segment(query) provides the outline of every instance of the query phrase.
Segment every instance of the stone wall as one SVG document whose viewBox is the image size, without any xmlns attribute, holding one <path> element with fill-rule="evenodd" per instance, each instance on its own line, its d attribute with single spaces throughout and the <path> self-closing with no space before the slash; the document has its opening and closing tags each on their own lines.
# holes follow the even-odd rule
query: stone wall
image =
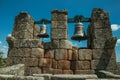
<svg viewBox="0 0 120 80">
<path fill-rule="evenodd" d="M 25 64 L 25 75 L 40 74 L 44 73 L 59 74 L 91 74 L 95 73 L 100 70 L 106 70 L 110 71 L 114 73 L 117 73 L 116 60 L 114 46 L 115 48 L 116 38 L 112 37 L 112 34 L 110 26 L 109 17 L 108 13 L 105 12 L 101 9 L 93 9 L 92 14 L 90 25 L 88 28 L 88 47 L 83 49 L 76 47 L 72 46 L 72 43 L 68 41 L 68 22 L 67 24 L 68 16 L 67 18 L 68 12 L 65 10 L 60 10 L 62 11 L 56 10 L 52 11 L 51 32 L 51 42 L 47 42 L 45 43 L 41 41 L 37 35 L 40 33 L 39 27 L 38 26 L 34 24 L 34 21 L 30 15 L 26 12 L 22 12 L 16 16 L 13 30 L 12 35 L 12 36 L 7 37 L 7 41 L 9 45 L 8 60 L 8 65 L 12 65 L 16 64 L 21 63 Z"/>
</svg>

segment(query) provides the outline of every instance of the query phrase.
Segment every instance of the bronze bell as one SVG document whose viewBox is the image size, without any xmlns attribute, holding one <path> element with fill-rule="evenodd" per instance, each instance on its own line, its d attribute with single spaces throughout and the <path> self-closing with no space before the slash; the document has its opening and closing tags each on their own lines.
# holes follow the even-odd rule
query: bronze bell
<svg viewBox="0 0 120 80">
<path fill-rule="evenodd" d="M 40 28 L 40 34 L 38 36 L 41 38 L 48 38 L 49 36 L 47 33 L 47 29 L 45 24 L 43 24 Z"/>
<path fill-rule="evenodd" d="M 71 39 L 74 40 L 78 40 L 78 41 L 82 40 L 86 40 L 87 38 L 87 36 L 85 34 L 83 24 L 80 22 L 79 22 L 75 24 L 75 29 L 74 34 Z"/>
</svg>

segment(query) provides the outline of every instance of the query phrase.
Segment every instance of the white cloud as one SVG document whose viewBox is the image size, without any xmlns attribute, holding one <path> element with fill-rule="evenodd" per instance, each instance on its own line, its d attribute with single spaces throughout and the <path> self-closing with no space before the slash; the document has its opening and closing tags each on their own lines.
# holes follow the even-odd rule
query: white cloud
<svg viewBox="0 0 120 80">
<path fill-rule="evenodd" d="M 116 45 L 120 45 L 120 39 L 118 39 Z"/>
<path fill-rule="evenodd" d="M 9 34 L 7 36 L 9 37 L 13 35 Z"/>
<path fill-rule="evenodd" d="M 116 24 L 112 24 L 111 27 L 112 31 L 118 31 L 116 30 L 120 29 L 120 25 Z"/>
<path fill-rule="evenodd" d="M 3 46 L 3 48 L 8 49 L 8 46 Z"/>
</svg>

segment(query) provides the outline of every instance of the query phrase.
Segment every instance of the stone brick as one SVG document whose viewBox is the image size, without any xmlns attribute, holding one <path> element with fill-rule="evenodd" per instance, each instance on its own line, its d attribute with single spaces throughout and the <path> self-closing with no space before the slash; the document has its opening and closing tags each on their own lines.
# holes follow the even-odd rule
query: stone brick
<svg viewBox="0 0 120 80">
<path fill-rule="evenodd" d="M 114 59 L 101 59 L 99 60 L 92 60 L 91 65 L 92 70 L 93 69 L 97 69 L 108 70 L 116 70 L 117 68 L 116 60 Z"/>
<path fill-rule="evenodd" d="M 58 69 L 67 70 L 71 69 L 70 68 L 70 61 L 64 60 L 59 60 L 58 63 Z"/>
<path fill-rule="evenodd" d="M 93 59 L 105 59 L 112 58 L 116 58 L 115 51 L 114 49 L 93 49 Z"/>
<path fill-rule="evenodd" d="M 52 49 L 52 43 L 51 42 L 48 42 L 44 43 L 44 49 Z"/>
<path fill-rule="evenodd" d="M 32 48 L 31 57 L 36 57 L 43 58 L 44 56 L 44 49 L 38 48 Z"/>
<path fill-rule="evenodd" d="M 73 74 L 73 71 L 71 70 L 63 70 L 63 74 Z"/>
<path fill-rule="evenodd" d="M 47 74 L 52 73 L 52 69 L 50 68 L 43 67 L 42 69 L 42 73 L 45 74 Z"/>
<path fill-rule="evenodd" d="M 68 33 L 67 29 L 51 29 L 51 39 L 68 39 L 68 34 L 66 33 Z"/>
<path fill-rule="evenodd" d="M 58 29 L 67 29 L 68 28 L 67 21 L 52 21 L 52 28 L 56 29 L 60 28 Z"/>
<path fill-rule="evenodd" d="M 59 40 L 52 40 L 52 44 L 51 45 L 53 46 L 51 47 L 55 49 L 59 48 Z"/>
<path fill-rule="evenodd" d="M 72 60 L 73 54 L 72 48 L 71 50 L 70 48 L 67 52 L 68 58 L 68 60 Z"/>
<path fill-rule="evenodd" d="M 31 49 L 29 48 L 13 48 L 9 50 L 8 56 L 11 57 L 30 57 L 31 51 Z"/>
<path fill-rule="evenodd" d="M 52 59 L 46 58 L 40 58 L 39 61 L 39 66 L 42 67 L 50 68 L 52 65 Z"/>
<path fill-rule="evenodd" d="M 79 49 L 79 57 L 78 55 L 79 60 L 91 60 L 92 58 L 92 50 L 90 49 Z"/>
<path fill-rule="evenodd" d="M 50 73 L 55 74 L 62 74 L 62 70 L 60 69 L 52 69 L 52 72 Z"/>
<path fill-rule="evenodd" d="M 96 72 L 93 70 L 75 70 L 75 72 L 74 70 L 75 74 L 94 74 Z"/>
<path fill-rule="evenodd" d="M 58 60 L 67 60 L 67 50 L 63 49 L 56 49 L 55 52 L 55 59 Z"/>
<path fill-rule="evenodd" d="M 78 49 L 73 47 L 72 52 L 73 52 L 72 56 L 72 60 L 78 60 Z"/>
<path fill-rule="evenodd" d="M 33 28 L 33 37 L 34 39 L 38 39 L 41 38 L 37 36 L 40 34 L 40 28 L 36 25 L 34 25 Z"/>
<path fill-rule="evenodd" d="M 35 74 L 41 74 L 41 68 L 37 67 L 29 67 L 29 75 L 33 76 L 31 75 Z"/>
<path fill-rule="evenodd" d="M 67 40 L 60 40 L 59 44 L 60 44 L 59 48 L 66 49 L 72 49 L 72 43 Z"/>
<path fill-rule="evenodd" d="M 52 21 L 67 21 L 67 14 L 68 14 L 66 10 L 60 10 L 62 11 L 57 10 L 53 10 L 55 11 L 52 11 Z"/>
<path fill-rule="evenodd" d="M 71 69 L 76 70 L 90 70 L 90 61 L 72 61 L 71 64 Z"/>
<path fill-rule="evenodd" d="M 16 39 L 14 43 L 14 47 L 21 48 L 36 48 L 41 47 L 41 41 L 38 39 Z"/>
<path fill-rule="evenodd" d="M 57 66 L 58 62 L 58 61 L 54 59 L 52 61 L 52 68 L 57 69 L 57 68 L 58 64 Z"/>
<path fill-rule="evenodd" d="M 54 58 L 54 50 L 52 49 L 48 50 L 45 50 L 45 58 Z"/>
<path fill-rule="evenodd" d="M 26 66 L 30 66 L 33 67 L 38 66 L 38 58 L 26 58 L 25 60 L 25 64 Z"/>
</svg>

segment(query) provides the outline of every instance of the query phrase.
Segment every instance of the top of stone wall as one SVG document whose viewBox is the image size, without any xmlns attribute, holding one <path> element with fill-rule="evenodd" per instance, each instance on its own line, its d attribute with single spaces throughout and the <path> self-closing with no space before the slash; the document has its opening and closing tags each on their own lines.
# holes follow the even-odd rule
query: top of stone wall
<svg viewBox="0 0 120 80">
<path fill-rule="evenodd" d="M 56 10 L 58 9 L 54 10 L 51 12 L 52 14 L 55 13 L 63 13 L 67 15 L 68 14 L 67 10 L 63 9 L 65 10 Z"/>
</svg>

